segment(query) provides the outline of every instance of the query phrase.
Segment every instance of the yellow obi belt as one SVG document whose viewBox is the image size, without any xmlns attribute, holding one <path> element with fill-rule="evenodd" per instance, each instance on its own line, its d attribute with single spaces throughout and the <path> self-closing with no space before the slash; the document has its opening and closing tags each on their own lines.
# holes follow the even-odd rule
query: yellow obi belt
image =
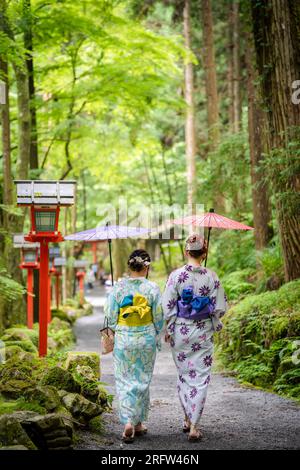
<svg viewBox="0 0 300 470">
<path fill-rule="evenodd" d="M 124 298 L 120 307 L 118 319 L 118 325 L 125 326 L 133 327 L 144 326 L 152 323 L 152 314 L 151 309 L 146 298 L 139 294 L 133 295 L 129 295 Z"/>
</svg>

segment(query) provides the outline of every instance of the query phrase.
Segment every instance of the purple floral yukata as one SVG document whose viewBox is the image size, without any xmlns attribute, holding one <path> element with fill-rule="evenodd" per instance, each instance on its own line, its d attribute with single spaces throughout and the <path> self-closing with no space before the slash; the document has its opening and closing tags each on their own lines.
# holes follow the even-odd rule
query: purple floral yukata
<svg viewBox="0 0 300 470">
<path fill-rule="evenodd" d="M 187 265 L 172 272 L 167 282 L 162 301 L 163 309 L 165 318 L 168 322 L 168 330 L 171 337 L 171 346 L 173 358 L 178 371 L 178 378 L 177 389 L 182 407 L 192 424 L 198 425 L 204 408 L 210 376 L 213 351 L 213 333 L 222 330 L 221 318 L 227 310 L 226 296 L 216 273 L 207 268 Z M 209 297 L 214 305 L 214 310 L 209 319 L 196 321 L 177 317 L 177 297 L 182 294 L 183 289 L 192 286 L 195 295 Z"/>
</svg>

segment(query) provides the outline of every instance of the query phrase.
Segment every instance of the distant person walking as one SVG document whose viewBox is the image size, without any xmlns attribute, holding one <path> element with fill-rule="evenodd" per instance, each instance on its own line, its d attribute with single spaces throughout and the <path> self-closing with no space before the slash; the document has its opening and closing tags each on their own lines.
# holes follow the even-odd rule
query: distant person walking
<svg viewBox="0 0 300 470">
<path fill-rule="evenodd" d="M 87 278 L 88 289 L 93 289 L 96 278 L 95 273 L 93 269 L 93 266 L 90 266 L 89 271 L 88 269 L 86 280 Z"/>
<path fill-rule="evenodd" d="M 179 397 L 185 416 L 183 431 L 189 433 L 188 438 L 192 441 L 201 439 L 202 434 L 199 428 L 199 424 L 206 398 L 208 385 L 210 381 L 210 372 L 212 363 L 213 345 L 213 334 L 222 328 L 220 317 L 227 311 L 226 297 L 217 275 L 209 269 L 201 265 L 207 254 L 207 244 L 203 237 L 196 235 L 191 235 L 186 242 L 185 252 L 187 259 L 187 264 L 171 273 L 166 286 L 162 301 L 164 314 L 167 321 L 167 331 L 165 339 L 171 344 L 173 358 L 178 371 L 178 381 L 177 388 Z"/>
<path fill-rule="evenodd" d="M 129 277 L 121 280 L 115 284 L 109 296 L 105 309 L 108 320 L 108 326 L 115 332 L 114 357 L 114 368 L 120 420 L 124 427 L 123 438 L 124 442 L 132 442 L 135 436 L 146 433 L 147 429 L 142 423 L 147 419 L 150 403 L 149 388 L 152 377 L 159 337 L 163 326 L 163 316 L 161 306 L 161 297 L 159 287 L 147 279 L 149 268 L 151 261 L 149 254 L 143 250 L 135 250 L 128 259 L 128 265 L 130 273 Z"/>
</svg>

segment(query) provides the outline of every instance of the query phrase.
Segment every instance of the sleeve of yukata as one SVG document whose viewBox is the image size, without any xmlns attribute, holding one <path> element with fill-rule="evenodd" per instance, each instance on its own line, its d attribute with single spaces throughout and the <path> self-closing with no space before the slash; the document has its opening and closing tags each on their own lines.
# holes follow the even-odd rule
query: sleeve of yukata
<svg viewBox="0 0 300 470">
<path fill-rule="evenodd" d="M 169 277 L 162 297 L 162 306 L 165 320 L 167 321 L 167 327 L 168 333 L 172 335 L 174 333 L 175 323 L 177 316 L 177 304 L 178 296 L 176 280 L 176 275 L 174 271 Z"/>
<path fill-rule="evenodd" d="M 151 305 L 152 311 L 153 321 L 157 335 L 160 335 L 161 332 L 164 324 L 164 320 L 163 315 L 161 301 L 161 294 L 160 290 L 158 286 L 155 286 L 154 288 L 152 306 Z"/>
<path fill-rule="evenodd" d="M 218 319 L 222 317 L 226 312 L 228 309 L 227 300 L 226 295 L 218 277 L 216 273 L 212 271 L 212 284 L 210 290 L 210 294 L 209 296 L 213 302 L 215 307 L 214 314 L 214 316 Z"/>
<path fill-rule="evenodd" d="M 116 299 L 115 292 L 115 287 L 110 293 L 107 299 L 106 303 L 104 307 L 104 312 L 108 319 L 108 325 L 111 330 L 115 331 L 117 325 L 118 319 L 119 310 L 119 306 Z"/>
</svg>

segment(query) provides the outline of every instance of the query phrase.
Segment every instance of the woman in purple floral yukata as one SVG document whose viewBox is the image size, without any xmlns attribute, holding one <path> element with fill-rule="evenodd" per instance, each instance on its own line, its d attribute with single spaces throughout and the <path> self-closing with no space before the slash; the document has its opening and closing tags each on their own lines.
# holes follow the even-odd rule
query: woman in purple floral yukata
<svg viewBox="0 0 300 470">
<path fill-rule="evenodd" d="M 164 314 L 167 324 L 166 341 L 171 344 L 173 358 L 178 370 L 178 381 L 177 388 L 181 404 L 185 414 L 183 431 L 189 433 L 188 438 L 192 441 L 202 439 L 202 432 L 198 429 L 206 398 L 208 385 L 210 381 L 210 372 L 212 363 L 213 345 L 213 333 L 220 330 L 222 326 L 220 319 L 227 310 L 226 297 L 217 275 L 211 270 L 200 265 L 206 257 L 207 251 L 207 242 L 199 235 L 190 235 L 186 242 L 185 251 L 187 259 L 187 265 L 172 272 L 167 282 L 162 301 Z"/>
</svg>

